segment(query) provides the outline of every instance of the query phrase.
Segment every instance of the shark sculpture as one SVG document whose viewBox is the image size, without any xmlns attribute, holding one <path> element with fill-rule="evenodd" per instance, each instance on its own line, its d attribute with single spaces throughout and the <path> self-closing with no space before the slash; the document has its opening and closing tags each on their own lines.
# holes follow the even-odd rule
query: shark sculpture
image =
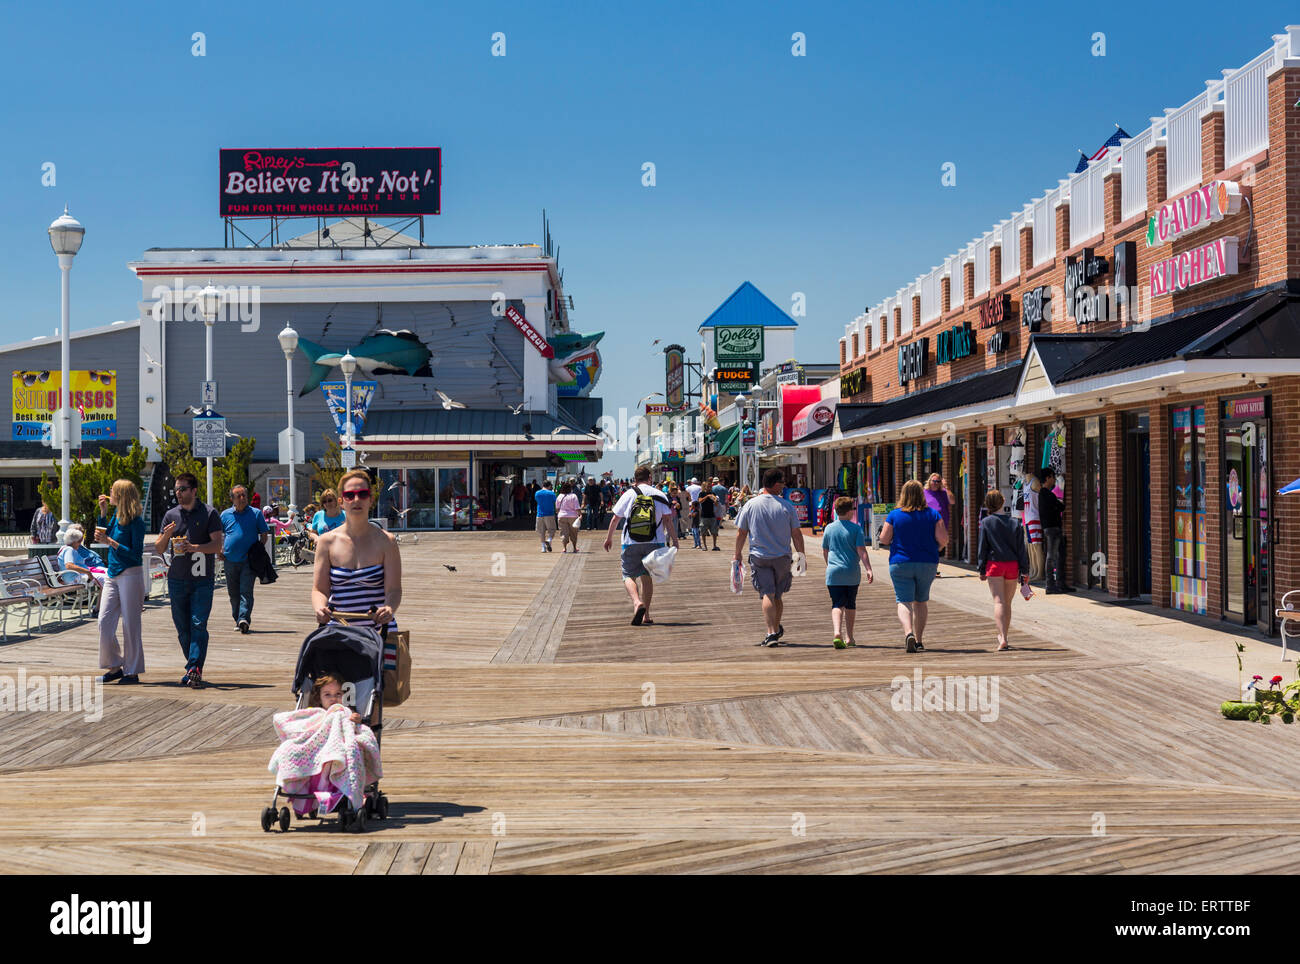
<svg viewBox="0 0 1300 964">
<path fill-rule="evenodd" d="M 587 397 L 600 375 L 602 360 L 596 345 L 603 338 L 604 330 L 589 334 L 565 333 L 550 336 L 549 342 L 554 351 L 554 356 L 548 363 L 549 380 L 557 385 L 560 397 Z"/>
<path fill-rule="evenodd" d="M 403 374 L 419 377 L 432 377 L 429 364 L 432 354 L 414 333 L 408 330 L 393 331 L 381 329 L 350 350 L 357 361 L 357 372 L 367 378 L 380 374 Z M 345 352 L 332 351 L 301 337 L 298 345 L 313 366 L 299 394 L 304 396 L 315 390 L 326 376 L 338 365 Z"/>
</svg>

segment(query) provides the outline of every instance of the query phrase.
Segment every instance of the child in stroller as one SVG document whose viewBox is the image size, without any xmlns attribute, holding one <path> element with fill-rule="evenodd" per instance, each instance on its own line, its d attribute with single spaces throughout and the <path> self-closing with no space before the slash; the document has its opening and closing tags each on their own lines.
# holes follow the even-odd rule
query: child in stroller
<svg viewBox="0 0 1300 964">
<path fill-rule="evenodd" d="M 387 818 L 388 801 L 377 785 L 382 773 L 378 743 L 382 727 L 382 643 L 373 628 L 333 623 L 319 628 L 307 637 L 300 652 L 293 688 L 298 697 L 295 709 L 274 715 L 275 728 L 281 741 L 268 766 L 278 779 L 271 806 L 262 811 L 261 823 L 265 832 L 278 822 L 281 831 L 287 830 L 292 819 L 289 807 L 276 808 L 281 794 L 289 798 L 298 819 L 322 819 L 325 814 L 337 813 L 337 829 L 364 832 L 367 817 Z"/>
</svg>

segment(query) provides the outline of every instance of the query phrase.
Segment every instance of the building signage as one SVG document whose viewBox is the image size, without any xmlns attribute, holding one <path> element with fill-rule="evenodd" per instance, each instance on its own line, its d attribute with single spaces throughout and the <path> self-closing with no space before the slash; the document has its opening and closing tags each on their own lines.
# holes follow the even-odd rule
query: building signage
<svg viewBox="0 0 1300 964">
<path fill-rule="evenodd" d="M 680 410 L 674 408 L 670 405 L 661 403 L 647 403 L 645 406 L 645 415 L 666 415 L 675 413 Z"/>
<path fill-rule="evenodd" d="M 714 379 L 720 392 L 732 392 L 749 388 L 758 382 L 758 368 L 757 364 L 745 366 L 735 366 L 727 368 L 716 368 L 714 374 Z"/>
<path fill-rule="evenodd" d="M 39 371 L 12 371 L 12 441 L 41 441 L 43 432 L 47 434 L 63 404 L 61 389 L 62 379 L 60 371 L 43 370 Z M 116 439 L 117 372 L 113 370 L 74 370 L 69 373 L 71 389 L 70 401 L 75 417 L 78 412 L 82 419 L 81 436 L 83 440 Z"/>
<path fill-rule="evenodd" d="M 1113 254 L 1113 272 L 1114 295 L 1113 313 L 1115 321 L 1123 321 L 1125 312 L 1132 318 L 1132 308 L 1130 296 L 1137 284 L 1137 265 L 1136 242 L 1127 241 L 1116 244 Z"/>
<path fill-rule="evenodd" d="M 742 426 L 740 433 L 740 450 L 742 454 L 747 454 L 751 455 L 757 452 L 757 434 L 755 426 L 751 424 L 746 424 Z"/>
<path fill-rule="evenodd" d="M 988 299 L 979 306 L 979 319 L 978 326 L 982 329 L 994 327 L 1013 317 L 1013 311 L 1010 293 Z"/>
<path fill-rule="evenodd" d="M 999 354 L 1005 351 L 1010 345 L 1010 336 L 1005 332 L 996 332 L 990 338 L 987 344 L 987 352 L 991 354 Z"/>
<path fill-rule="evenodd" d="M 928 349 L 928 338 L 922 338 L 902 346 L 898 350 L 898 373 L 900 384 L 905 384 L 924 375 L 926 371 L 926 360 Z"/>
<path fill-rule="evenodd" d="M 941 364 L 947 364 L 974 354 L 976 346 L 975 332 L 968 323 L 951 328 L 938 334 L 936 344 L 936 363 Z"/>
<path fill-rule="evenodd" d="M 1147 247 L 1156 247 L 1188 233 L 1200 230 L 1222 219 L 1226 215 L 1235 214 L 1240 210 L 1241 196 L 1239 185 L 1235 182 L 1214 180 L 1161 205 L 1148 222 Z"/>
<path fill-rule="evenodd" d="M 440 214 L 441 149 L 421 148 L 220 149 L 220 213 L 221 217 L 411 216 Z"/>
<path fill-rule="evenodd" d="M 1078 258 L 1067 258 L 1064 285 L 1067 316 L 1073 318 L 1078 325 L 1096 321 L 1107 314 L 1100 303 L 1107 295 L 1099 291 L 1090 283 L 1109 271 L 1109 264 L 1104 257 L 1094 256 L 1093 249 L 1085 247 Z"/>
<path fill-rule="evenodd" d="M 800 412 L 792 422 L 791 436 L 793 441 L 797 441 L 809 433 L 829 424 L 834 420 L 837 401 L 833 399 L 823 399 Z"/>
<path fill-rule="evenodd" d="M 866 367 L 860 367 L 840 375 L 840 398 L 847 398 L 862 394 L 866 391 Z"/>
<path fill-rule="evenodd" d="M 1025 292 L 1022 298 L 1022 318 L 1024 326 L 1031 331 L 1039 331 L 1044 323 L 1051 323 L 1051 287 L 1044 285 Z"/>
<path fill-rule="evenodd" d="M 1266 399 L 1262 396 L 1248 398 L 1228 400 L 1223 403 L 1224 417 L 1228 419 L 1263 417 L 1266 415 Z"/>
<path fill-rule="evenodd" d="M 807 384 L 804 367 L 792 361 L 787 361 L 775 369 L 776 385 L 802 385 Z"/>
<path fill-rule="evenodd" d="M 760 325 L 746 325 L 742 326 L 719 326 L 714 329 L 715 344 L 714 359 L 716 364 L 721 365 L 741 361 L 761 362 L 764 357 L 764 328 Z"/>
<path fill-rule="evenodd" d="M 519 311 L 512 305 L 508 304 L 505 309 L 505 315 L 537 350 L 544 357 L 550 359 L 554 357 L 554 350 L 542 335 L 536 331 Z"/>
<path fill-rule="evenodd" d="M 665 394 L 668 409 L 679 409 L 683 407 L 684 378 L 684 350 L 682 346 L 672 345 L 665 349 L 666 367 L 666 389 Z"/>
<path fill-rule="evenodd" d="M 1179 291 L 1238 272 L 1238 240 L 1235 236 L 1217 239 L 1201 246 L 1152 264 L 1149 270 L 1151 296 L 1157 296 Z"/>
<path fill-rule="evenodd" d="M 205 415 L 192 418 L 192 432 L 191 436 L 192 454 L 193 458 L 224 458 L 226 454 L 226 419 L 215 415 Z"/>
<path fill-rule="evenodd" d="M 361 437 L 369 406 L 374 399 L 378 386 L 378 381 L 353 379 L 351 384 L 352 394 L 350 411 L 354 438 Z M 348 417 L 347 381 L 342 381 L 321 382 L 320 387 L 337 432 L 342 439 L 346 434 L 346 424 Z"/>
</svg>

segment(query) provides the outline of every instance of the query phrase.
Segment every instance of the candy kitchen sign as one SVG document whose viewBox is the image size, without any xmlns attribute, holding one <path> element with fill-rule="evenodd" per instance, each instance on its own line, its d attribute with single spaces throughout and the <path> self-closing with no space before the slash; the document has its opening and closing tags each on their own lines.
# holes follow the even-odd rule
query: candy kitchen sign
<svg viewBox="0 0 1300 964">
<path fill-rule="evenodd" d="M 748 325 L 744 326 L 720 326 L 715 328 L 715 364 L 720 365 L 746 361 L 761 362 L 764 357 L 764 328 L 760 325 Z"/>
<path fill-rule="evenodd" d="M 1221 220 L 1224 216 L 1238 213 L 1241 203 L 1240 186 L 1235 182 L 1215 180 L 1162 204 L 1148 222 L 1147 247 L 1156 247 L 1169 242 L 1183 235 L 1200 230 Z"/>
<path fill-rule="evenodd" d="M 1218 239 L 1152 264 L 1149 270 L 1150 290 L 1152 297 L 1179 291 L 1238 272 L 1238 240 L 1235 236 Z"/>
<path fill-rule="evenodd" d="M 289 149 L 220 149 L 220 216 L 226 217 L 317 216 L 407 216 L 440 214 L 441 148 L 311 148 Z"/>
</svg>

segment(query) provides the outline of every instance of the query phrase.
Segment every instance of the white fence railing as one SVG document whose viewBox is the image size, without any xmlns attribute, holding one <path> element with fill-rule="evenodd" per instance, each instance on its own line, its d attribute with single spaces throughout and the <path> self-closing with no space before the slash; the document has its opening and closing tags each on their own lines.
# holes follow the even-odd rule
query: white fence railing
<svg viewBox="0 0 1300 964">
<path fill-rule="evenodd" d="M 1274 48 L 1261 54 L 1235 72 L 1224 71 L 1225 162 L 1230 167 L 1268 148 L 1267 72 L 1274 59 Z"/>
<path fill-rule="evenodd" d="M 989 265 L 991 233 L 987 233 L 974 244 L 974 297 L 978 298 L 989 290 L 990 284 Z"/>
<path fill-rule="evenodd" d="M 1206 96 L 1203 94 L 1179 108 L 1167 111 L 1166 133 L 1167 147 L 1166 192 L 1168 197 L 1173 197 L 1193 188 L 1200 182 L 1202 157 L 1201 126 L 1201 116 L 1206 104 Z"/>
<path fill-rule="evenodd" d="M 1033 265 L 1037 266 L 1046 262 L 1054 256 L 1055 248 L 1055 212 L 1054 208 L 1057 192 L 1050 192 L 1034 203 L 1032 215 L 1033 219 Z"/>
<path fill-rule="evenodd" d="M 1152 143 L 1153 133 L 1148 126 L 1137 136 L 1121 143 L 1120 149 L 1122 153 L 1121 176 L 1121 219 L 1126 220 L 1144 212 L 1147 207 L 1147 159 L 1146 152 Z"/>
<path fill-rule="evenodd" d="M 922 278 L 921 289 L 921 318 L 923 325 L 938 318 L 941 313 L 941 270 L 937 267 L 932 269 Z"/>
</svg>

